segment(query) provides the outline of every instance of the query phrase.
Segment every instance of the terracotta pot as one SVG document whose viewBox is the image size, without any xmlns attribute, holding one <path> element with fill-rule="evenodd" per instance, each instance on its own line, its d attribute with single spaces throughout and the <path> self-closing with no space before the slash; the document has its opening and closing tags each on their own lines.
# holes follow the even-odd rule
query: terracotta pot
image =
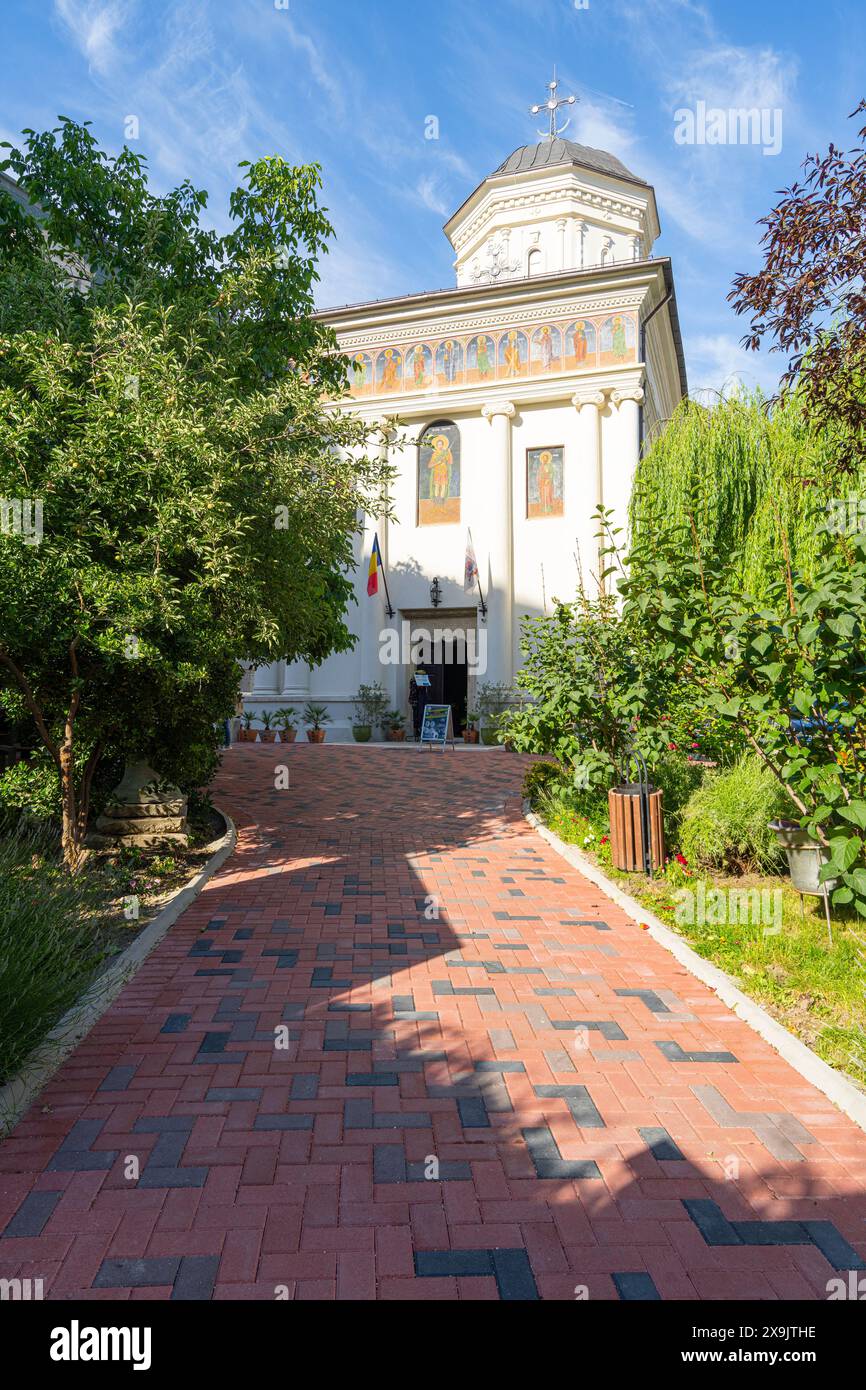
<svg viewBox="0 0 866 1390">
<path fill-rule="evenodd" d="M 324 742 L 326 734 L 326 730 L 324 728 L 316 729 L 311 728 L 307 730 L 307 737 L 309 742 L 316 744 L 320 744 Z"/>
<path fill-rule="evenodd" d="M 297 730 L 294 728 L 285 728 L 280 730 L 280 739 L 281 743 L 293 743 L 296 738 Z"/>
<path fill-rule="evenodd" d="M 405 741 L 405 729 L 389 729 L 386 733 L 386 741 L 401 742 Z"/>
<path fill-rule="evenodd" d="M 274 743 L 276 739 L 276 730 L 261 730 L 259 733 L 260 740 L 264 743 Z"/>
<path fill-rule="evenodd" d="M 465 743 L 472 744 L 478 744 L 479 739 L 478 729 L 472 729 L 466 728 L 463 733 L 463 739 Z"/>
<path fill-rule="evenodd" d="M 243 727 L 238 730 L 238 737 L 239 741 L 250 742 L 255 742 L 256 738 L 256 732 L 257 731 Z"/>
</svg>

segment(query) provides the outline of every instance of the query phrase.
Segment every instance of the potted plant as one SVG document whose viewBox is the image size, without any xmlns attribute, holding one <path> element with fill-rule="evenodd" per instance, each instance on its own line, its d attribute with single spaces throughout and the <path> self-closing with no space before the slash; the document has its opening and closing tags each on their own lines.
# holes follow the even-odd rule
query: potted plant
<svg viewBox="0 0 866 1390">
<path fill-rule="evenodd" d="M 355 700 L 355 716 L 352 726 L 354 741 L 363 742 L 369 741 L 372 735 L 373 727 L 381 723 L 384 717 L 387 705 L 387 697 L 381 684 L 360 684 Z"/>
<path fill-rule="evenodd" d="M 256 741 L 256 733 L 251 727 L 254 716 L 254 712 L 245 710 L 242 715 L 242 724 L 238 731 L 238 735 L 239 741 Z"/>
<path fill-rule="evenodd" d="M 260 740 L 264 743 L 273 743 L 276 739 L 276 730 L 272 726 L 274 717 L 272 711 L 268 710 L 263 710 L 259 717 L 263 727 L 259 734 Z"/>
<path fill-rule="evenodd" d="M 479 712 L 473 711 L 467 713 L 463 733 L 464 743 L 477 744 L 479 740 L 478 724 L 480 717 Z"/>
<path fill-rule="evenodd" d="M 303 718 L 307 728 L 307 737 L 309 742 L 318 744 L 325 741 L 326 731 L 323 725 L 332 719 L 325 706 L 308 701 L 303 712 Z"/>
<path fill-rule="evenodd" d="M 780 818 L 771 822 L 769 827 L 775 832 L 778 842 L 785 850 L 788 862 L 792 887 L 802 894 L 823 897 L 832 893 L 838 885 L 838 880 L 832 877 L 821 884 L 819 880 L 820 869 L 830 860 L 830 852 L 811 837 L 796 821 Z"/>
<path fill-rule="evenodd" d="M 387 741 L 398 742 L 405 741 L 405 722 L 403 714 L 398 710 L 391 710 L 386 712 L 383 722 Z"/>
<path fill-rule="evenodd" d="M 274 722 L 279 730 L 281 743 L 294 743 L 297 731 L 296 720 L 297 711 L 292 707 L 285 707 L 276 711 L 273 716 Z"/>
<path fill-rule="evenodd" d="M 511 700 L 512 693 L 510 685 L 503 682 L 485 682 L 479 688 L 477 694 L 478 707 L 483 720 L 480 733 L 482 743 L 489 746 L 499 745 L 500 741 L 500 720 Z"/>
</svg>

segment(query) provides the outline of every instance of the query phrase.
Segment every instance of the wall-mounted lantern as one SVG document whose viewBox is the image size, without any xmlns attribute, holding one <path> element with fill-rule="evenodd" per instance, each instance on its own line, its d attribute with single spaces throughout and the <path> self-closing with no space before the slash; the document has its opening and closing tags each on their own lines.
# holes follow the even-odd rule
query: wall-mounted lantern
<svg viewBox="0 0 866 1390">
<path fill-rule="evenodd" d="M 430 589 L 430 597 L 431 603 L 434 608 L 438 608 L 441 604 L 442 600 L 442 593 L 440 583 L 438 577 L 434 577 Z"/>
</svg>

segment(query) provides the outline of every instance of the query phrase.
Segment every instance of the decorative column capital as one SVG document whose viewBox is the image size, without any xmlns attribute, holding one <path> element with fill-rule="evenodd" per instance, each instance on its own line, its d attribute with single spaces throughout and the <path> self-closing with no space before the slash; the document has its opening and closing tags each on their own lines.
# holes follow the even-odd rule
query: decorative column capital
<svg viewBox="0 0 866 1390">
<path fill-rule="evenodd" d="M 587 390 L 575 393 L 572 397 L 572 403 L 575 409 L 579 412 L 584 406 L 591 405 L 599 409 L 604 405 L 605 399 L 604 391 L 596 390 Z"/>
<path fill-rule="evenodd" d="M 507 401 L 502 401 L 483 405 L 481 411 L 482 416 L 490 423 L 497 416 L 503 416 L 510 419 L 516 414 L 516 408 L 513 402 Z"/>
<path fill-rule="evenodd" d="M 639 405 L 644 401 L 645 395 L 644 391 L 642 387 L 631 387 L 633 388 L 614 389 L 611 394 L 611 402 L 618 407 L 624 402 L 631 401 Z"/>
</svg>

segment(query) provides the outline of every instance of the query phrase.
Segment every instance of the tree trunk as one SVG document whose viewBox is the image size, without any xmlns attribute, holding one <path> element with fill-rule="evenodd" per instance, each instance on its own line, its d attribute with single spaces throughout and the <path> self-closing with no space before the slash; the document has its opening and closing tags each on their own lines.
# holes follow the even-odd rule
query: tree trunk
<svg viewBox="0 0 866 1390">
<path fill-rule="evenodd" d="M 80 866 L 82 845 L 82 826 L 76 802 L 74 775 L 73 722 L 71 717 L 67 719 L 64 740 L 59 749 L 59 758 L 62 810 L 62 849 L 65 862 L 70 872 L 75 873 Z"/>
</svg>

